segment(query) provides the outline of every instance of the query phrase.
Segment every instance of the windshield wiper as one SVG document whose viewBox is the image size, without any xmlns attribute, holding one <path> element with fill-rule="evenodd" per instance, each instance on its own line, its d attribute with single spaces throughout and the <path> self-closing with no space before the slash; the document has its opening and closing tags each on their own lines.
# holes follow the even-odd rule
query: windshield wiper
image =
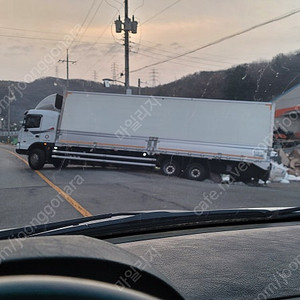
<svg viewBox="0 0 300 300">
<path fill-rule="evenodd" d="M 83 235 L 100 238 L 104 238 L 120 236 L 124 235 L 173 230 L 222 225 L 233 225 L 272 222 L 289 220 L 300 220 L 300 207 L 293 207 L 291 208 L 265 208 L 214 210 L 195 213 L 194 211 L 145 211 L 135 212 L 113 213 L 78 219 L 36 226 L 33 228 L 29 226 L 22 228 L 13 229 L 0 232 L 0 239 L 4 239 L 21 237 L 40 236 L 63 235 Z"/>
<path fill-rule="evenodd" d="M 91 221 L 97 221 L 106 220 L 112 218 L 116 216 L 123 216 L 139 214 L 139 212 L 135 212 L 129 213 L 123 212 L 125 213 L 111 213 L 93 216 L 89 217 L 85 217 L 74 219 L 63 221 L 51 223 L 35 225 L 29 225 L 24 227 L 0 230 L 0 240 L 11 238 L 21 238 L 31 236 L 36 234 L 53 230 L 70 226 L 76 226 L 76 225 Z"/>
<path fill-rule="evenodd" d="M 290 208 L 283 208 L 274 210 L 272 214 L 272 217 L 282 216 L 289 215 L 293 213 L 295 213 L 300 212 L 300 207 L 292 207 Z"/>
</svg>

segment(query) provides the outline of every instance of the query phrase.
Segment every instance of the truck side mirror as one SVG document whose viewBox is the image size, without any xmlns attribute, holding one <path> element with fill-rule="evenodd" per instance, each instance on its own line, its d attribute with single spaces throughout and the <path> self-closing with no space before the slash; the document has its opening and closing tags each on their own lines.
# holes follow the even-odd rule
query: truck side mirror
<svg viewBox="0 0 300 300">
<path fill-rule="evenodd" d="M 63 96 L 62 96 L 58 94 L 56 95 L 55 104 L 55 108 L 60 110 L 62 107 L 63 100 Z"/>
<path fill-rule="evenodd" d="M 24 120 L 23 118 L 22 127 L 23 127 L 25 132 L 29 130 L 28 129 L 26 125 L 26 121 L 27 117 L 26 116 L 28 112 L 27 110 L 24 114 L 25 116 Z"/>
<path fill-rule="evenodd" d="M 27 129 L 26 124 L 24 120 L 22 126 L 24 129 L 24 131 L 28 131 L 28 127 Z"/>
</svg>

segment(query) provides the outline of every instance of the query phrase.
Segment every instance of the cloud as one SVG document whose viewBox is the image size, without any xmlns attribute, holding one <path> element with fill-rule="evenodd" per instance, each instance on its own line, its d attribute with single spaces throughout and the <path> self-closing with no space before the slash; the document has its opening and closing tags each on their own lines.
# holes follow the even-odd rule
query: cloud
<svg viewBox="0 0 300 300">
<path fill-rule="evenodd" d="M 89 58 L 99 58 L 99 55 L 95 53 L 90 53 L 89 55 L 88 53 L 86 57 Z"/>
<path fill-rule="evenodd" d="M 10 51 L 19 51 L 28 52 L 33 49 L 31 48 L 33 47 L 28 46 L 9 46 L 7 49 Z"/>
<path fill-rule="evenodd" d="M 174 43 L 170 43 L 170 47 L 174 48 L 175 49 L 181 49 L 182 47 L 182 45 L 176 42 L 172 42 Z"/>
<path fill-rule="evenodd" d="M 11 45 L 11 46 L 6 47 L 6 49 L 4 49 L 4 51 L 3 55 L 6 56 L 15 56 L 26 55 L 30 54 L 33 50 L 33 47 L 31 46 L 26 45 L 26 46 L 15 45 Z"/>
</svg>

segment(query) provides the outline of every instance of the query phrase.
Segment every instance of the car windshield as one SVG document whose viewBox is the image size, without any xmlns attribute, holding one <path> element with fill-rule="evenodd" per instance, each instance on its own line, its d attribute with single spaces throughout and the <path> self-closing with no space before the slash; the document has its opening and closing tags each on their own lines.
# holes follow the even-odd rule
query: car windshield
<svg viewBox="0 0 300 300">
<path fill-rule="evenodd" d="M 249 1 L 185 0 L 151 1 L 137 0 L 119 1 L 115 0 L 63 1 L 12 0 L 1 2 L 0 50 L 1 74 L 0 103 L 0 170 L 1 230 L 27 226 L 35 226 L 97 215 L 144 211 L 188 211 L 200 215 L 207 211 L 229 209 L 299 206 L 300 176 L 300 132 L 299 113 L 300 99 L 299 0 L 257 0 Z"/>
</svg>

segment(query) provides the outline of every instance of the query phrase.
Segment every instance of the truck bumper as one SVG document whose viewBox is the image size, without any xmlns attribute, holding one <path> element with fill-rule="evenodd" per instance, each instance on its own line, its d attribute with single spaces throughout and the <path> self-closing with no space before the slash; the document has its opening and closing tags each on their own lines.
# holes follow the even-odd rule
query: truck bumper
<svg viewBox="0 0 300 300">
<path fill-rule="evenodd" d="M 20 154 L 25 155 L 27 154 L 27 150 L 20 149 L 16 149 L 16 153 Z"/>
</svg>

